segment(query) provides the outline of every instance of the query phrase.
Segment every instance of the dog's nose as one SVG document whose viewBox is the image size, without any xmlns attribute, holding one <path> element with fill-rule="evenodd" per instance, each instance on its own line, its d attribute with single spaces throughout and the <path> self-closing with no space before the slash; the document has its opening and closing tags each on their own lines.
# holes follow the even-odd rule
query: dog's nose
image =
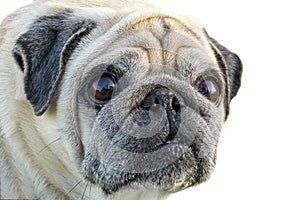
<svg viewBox="0 0 300 200">
<path fill-rule="evenodd" d="M 143 126 L 147 125 L 151 123 L 151 120 L 149 115 L 149 111 L 153 112 L 157 112 L 161 111 L 162 107 L 165 110 L 169 123 L 171 126 L 178 120 L 177 117 L 178 113 L 180 110 L 180 104 L 179 100 L 173 92 L 166 88 L 159 88 L 149 93 L 141 102 L 138 109 L 139 110 L 137 116 L 135 120 L 138 125 Z"/>
<path fill-rule="evenodd" d="M 154 91 L 148 94 L 144 100 L 142 100 L 141 105 L 142 108 L 146 110 L 148 110 L 153 106 L 157 106 L 159 105 L 163 107 L 167 110 L 169 110 L 178 111 L 180 108 L 180 104 L 178 99 L 175 95 L 174 93 L 173 93 L 169 90 L 165 88 L 160 88 L 162 89 L 157 89 Z"/>
</svg>

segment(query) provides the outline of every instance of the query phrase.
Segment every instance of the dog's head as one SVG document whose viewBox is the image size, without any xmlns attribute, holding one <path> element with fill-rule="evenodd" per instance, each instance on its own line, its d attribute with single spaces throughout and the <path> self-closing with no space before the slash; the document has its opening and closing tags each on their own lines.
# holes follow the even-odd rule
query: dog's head
<svg viewBox="0 0 300 200">
<path fill-rule="evenodd" d="M 25 93 L 37 116 L 45 114 L 57 116 L 62 136 L 68 142 L 70 154 L 84 179 L 98 185 L 107 193 L 114 193 L 124 186 L 138 188 L 143 187 L 168 191 L 176 191 L 205 181 L 214 170 L 218 140 L 221 128 L 229 113 L 229 103 L 237 93 L 240 86 L 242 67 L 239 57 L 208 36 L 201 26 L 195 27 L 174 16 L 155 10 L 146 10 L 124 15 L 109 11 L 105 14 L 84 15 L 75 11 L 66 11 L 55 15 L 39 17 L 17 40 L 13 53 L 16 61 L 24 72 Z"/>
</svg>

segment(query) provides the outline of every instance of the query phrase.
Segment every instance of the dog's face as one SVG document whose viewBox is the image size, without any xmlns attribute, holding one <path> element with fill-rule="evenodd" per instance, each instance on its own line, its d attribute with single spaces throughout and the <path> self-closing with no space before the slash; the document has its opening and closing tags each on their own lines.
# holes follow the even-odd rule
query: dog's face
<svg viewBox="0 0 300 200">
<path fill-rule="evenodd" d="M 61 133 L 69 147 L 69 151 L 83 178 L 91 183 L 98 184 L 108 195 L 126 187 L 139 188 L 149 188 L 167 191 L 176 191 L 205 181 L 214 169 L 219 135 L 223 124 L 229 112 L 229 102 L 236 94 L 240 85 L 241 65 L 239 58 L 206 34 L 202 27 L 192 28 L 177 18 L 164 14 L 160 11 L 151 11 L 123 16 L 106 17 L 99 15 L 86 18 L 75 12 L 66 11 L 55 15 L 39 17 L 18 39 L 13 52 L 16 61 L 24 72 L 25 92 L 37 115 L 51 115 L 57 117 Z"/>
</svg>

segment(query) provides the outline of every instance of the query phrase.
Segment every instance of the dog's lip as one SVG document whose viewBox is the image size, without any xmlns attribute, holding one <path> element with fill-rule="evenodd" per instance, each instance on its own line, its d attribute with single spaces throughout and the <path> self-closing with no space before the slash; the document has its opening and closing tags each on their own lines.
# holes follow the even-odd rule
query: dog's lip
<svg viewBox="0 0 300 200">
<path fill-rule="evenodd" d="M 191 186 L 200 184 L 201 183 L 208 179 L 215 165 L 212 165 L 205 170 L 201 168 L 202 164 L 195 160 L 194 159 L 198 151 L 192 146 L 196 143 L 191 144 L 189 147 L 176 143 L 179 141 L 173 142 L 177 144 L 169 144 L 175 147 L 185 148 L 188 150 L 175 162 L 171 162 L 168 166 L 154 170 L 141 173 L 134 172 L 118 171 L 118 169 L 112 168 L 104 168 L 105 170 L 101 172 L 97 171 L 98 170 L 93 171 L 89 170 L 89 172 L 83 171 L 83 177 L 90 182 L 101 187 L 105 193 L 109 194 L 113 194 L 121 189 L 133 188 L 137 186 L 144 188 L 146 187 L 151 189 L 152 188 L 164 191 L 175 192 L 179 191 Z M 87 155 L 85 159 L 91 161 L 90 167 L 95 156 L 89 159 Z M 101 164 L 103 168 L 103 163 L 98 162 L 97 166 L 99 170 Z M 107 173 L 108 171 L 112 175 L 105 176 L 101 173 Z M 167 176 L 171 173 L 177 176 Z M 185 169 L 180 166 L 187 166 L 186 171 Z M 196 173 L 202 172 L 204 173 L 201 175 Z"/>
<path fill-rule="evenodd" d="M 188 146 L 172 142 L 170 143 L 161 148 L 151 152 L 145 153 L 127 152 L 129 151 L 117 147 L 115 151 L 109 152 L 105 155 L 99 156 L 99 153 L 97 157 L 103 165 L 108 166 L 113 169 L 116 169 L 117 171 L 121 171 L 125 173 L 142 173 L 154 171 L 161 169 L 166 167 L 172 163 L 176 162 L 176 160 L 180 159 L 183 155 L 192 149 Z M 126 159 L 123 157 L 126 156 Z"/>
</svg>

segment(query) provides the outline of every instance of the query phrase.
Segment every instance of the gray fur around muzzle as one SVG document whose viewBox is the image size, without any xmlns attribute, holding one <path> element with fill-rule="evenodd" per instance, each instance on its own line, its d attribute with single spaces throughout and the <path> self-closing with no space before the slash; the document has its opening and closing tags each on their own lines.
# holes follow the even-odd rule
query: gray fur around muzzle
<svg viewBox="0 0 300 200">
<path fill-rule="evenodd" d="M 217 117 L 217 109 L 207 105 L 207 99 L 198 97 L 192 93 L 193 89 L 183 81 L 167 75 L 162 75 L 145 84 L 141 81 L 113 98 L 103 109 L 95 111 L 96 119 L 92 130 L 90 144 L 87 148 L 82 165 L 82 174 L 87 180 L 101 185 L 107 193 L 111 193 L 133 182 L 143 185 L 150 184 L 161 189 L 175 191 L 202 182 L 207 179 L 214 168 L 217 143 L 222 119 Z"/>
</svg>

